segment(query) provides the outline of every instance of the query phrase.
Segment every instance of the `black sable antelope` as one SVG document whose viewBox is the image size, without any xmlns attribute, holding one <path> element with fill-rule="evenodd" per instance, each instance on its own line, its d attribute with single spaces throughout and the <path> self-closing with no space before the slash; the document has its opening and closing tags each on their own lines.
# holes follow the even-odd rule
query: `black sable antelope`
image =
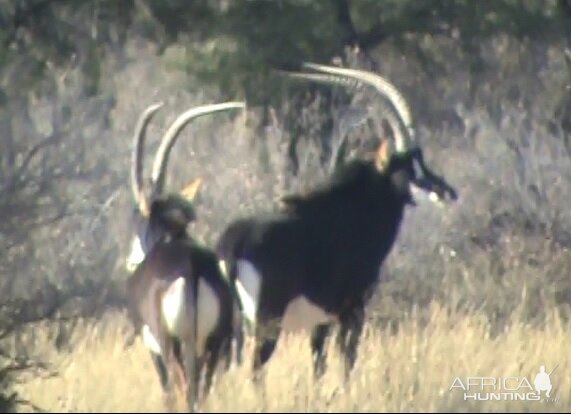
<svg viewBox="0 0 571 414">
<path fill-rule="evenodd" d="M 127 282 L 127 291 L 130 313 L 137 331 L 141 332 L 145 346 L 149 349 L 159 376 L 169 410 L 173 410 L 173 378 L 178 388 L 185 392 L 188 409 L 193 411 L 197 403 L 202 366 L 206 364 L 204 396 L 208 394 L 213 374 L 221 353 L 226 359 L 226 369 L 230 363 L 230 350 L 235 327 L 239 320 L 237 297 L 220 270 L 217 256 L 213 252 L 194 241 L 187 233 L 187 227 L 196 217 L 192 202 L 200 184 L 200 179 L 195 180 L 179 194 L 164 192 L 165 176 L 170 152 L 183 127 L 191 120 L 210 113 L 246 108 L 242 102 L 227 102 L 218 104 L 199 106 L 186 111 L 175 120 L 163 136 L 154 161 L 149 196 L 146 195 L 142 176 L 145 133 L 149 122 L 162 103 L 153 105 L 146 109 L 140 117 L 135 130 L 131 174 L 131 186 L 137 207 L 135 211 L 136 230 L 126 262 L 127 269 L 131 274 Z"/>
<path fill-rule="evenodd" d="M 421 148 L 416 144 L 408 105 L 396 88 L 380 76 L 364 71 L 313 64 L 305 65 L 322 73 L 290 73 L 296 77 L 320 82 L 359 83 L 373 88 L 387 101 L 384 115 L 386 134 L 393 134 L 394 149 L 385 138 L 370 159 L 357 159 L 338 167 L 327 184 L 305 195 L 294 194 L 283 198 L 285 207 L 282 211 L 266 218 L 255 217 L 239 218 L 228 225 L 219 238 L 217 251 L 240 295 L 244 316 L 254 327 L 256 341 L 253 366 L 256 379 L 274 350 L 281 331 L 311 329 L 311 348 L 313 353 L 315 378 L 319 378 L 325 371 L 324 343 L 334 322 L 340 325 L 338 344 L 345 360 L 345 378 L 349 376 L 356 359 L 358 344 L 364 322 L 364 309 L 377 280 L 381 265 L 391 250 L 399 231 L 406 205 L 415 205 L 413 191 L 420 190 L 436 202 L 457 198 L 455 190 L 426 167 Z"/>
</svg>

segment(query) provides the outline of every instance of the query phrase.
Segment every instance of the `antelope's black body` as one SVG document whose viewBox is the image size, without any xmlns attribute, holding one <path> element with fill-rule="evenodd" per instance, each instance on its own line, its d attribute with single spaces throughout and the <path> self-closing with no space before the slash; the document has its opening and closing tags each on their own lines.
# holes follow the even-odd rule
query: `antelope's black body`
<svg viewBox="0 0 571 414">
<path fill-rule="evenodd" d="M 202 366 L 206 364 L 204 396 L 208 394 L 214 373 L 221 354 L 226 360 L 226 369 L 231 363 L 231 345 L 239 319 L 237 297 L 220 269 L 217 256 L 210 250 L 198 244 L 187 232 L 187 226 L 197 218 L 192 202 L 201 181 L 197 179 L 178 194 L 164 192 L 165 177 L 169 154 L 181 130 L 190 120 L 213 112 L 245 108 L 241 101 L 218 104 L 201 106 L 188 110 L 175 119 L 162 138 L 154 162 L 149 197 L 145 192 L 142 170 L 143 151 L 146 127 L 154 113 L 160 108 L 161 104 L 151 105 L 140 117 L 135 131 L 131 175 L 131 186 L 137 206 L 135 213 L 135 233 L 126 262 L 127 270 L 131 273 L 126 283 L 130 314 L 134 322 L 137 332 L 142 334 L 145 346 L 149 349 L 167 399 L 167 409 L 171 411 L 175 409 L 172 398 L 173 380 L 184 390 L 188 410 L 193 412 L 198 403 Z"/>
<path fill-rule="evenodd" d="M 265 217 L 248 217 L 238 219 L 228 225 L 219 238 L 217 251 L 229 270 L 232 281 L 237 285 L 247 317 L 255 326 L 256 347 L 254 358 L 254 370 L 256 374 L 272 355 L 281 331 L 292 326 L 311 329 L 311 345 L 314 356 L 314 372 L 318 377 L 325 371 L 324 343 L 334 323 L 340 323 L 338 345 L 345 358 L 346 377 L 355 363 L 358 343 L 363 328 L 365 307 L 377 282 L 381 266 L 394 245 L 405 213 L 406 205 L 416 205 L 410 188 L 415 188 L 430 194 L 432 200 L 456 199 L 456 192 L 442 179 L 430 171 L 425 164 L 420 147 L 404 146 L 403 141 L 409 132 L 398 123 L 409 116 L 404 100 L 398 94 L 394 99 L 396 107 L 405 114 L 397 119 L 398 110 L 386 114 L 398 129 L 394 138 L 401 150 L 389 154 L 388 140 L 383 139 L 372 160 L 353 160 L 340 167 L 325 185 L 305 195 L 292 195 L 284 198 L 285 207 L 281 213 Z M 343 76 L 358 78 L 374 86 L 380 91 L 395 94 L 379 76 L 334 67 L 333 71 L 344 71 Z M 326 80 L 322 75 L 312 74 L 310 80 Z M 323 65 L 315 65 L 322 69 L 331 70 Z M 293 325 L 294 317 L 302 322 Z M 387 137 L 392 135 L 393 131 L 387 131 Z"/>
<path fill-rule="evenodd" d="M 161 353 L 153 353 L 153 360 L 159 373 L 162 386 L 166 389 L 169 385 L 164 360 L 176 359 L 183 368 L 181 338 L 172 335 L 165 325 L 162 314 L 157 311 L 168 288 L 181 276 L 185 278 L 185 291 L 186 303 L 201 303 L 198 294 L 203 293 L 205 285 L 215 293 L 212 298 L 218 302 L 218 311 L 215 325 L 202 335 L 198 332 L 197 354 L 198 358 L 197 374 L 201 372 L 202 365 L 206 363 L 206 390 L 210 387 L 213 373 L 220 355 L 226 359 L 226 366 L 230 365 L 231 343 L 234 326 L 234 296 L 218 265 L 218 259 L 210 250 L 198 245 L 189 239 L 181 238 L 173 240 L 157 242 L 127 281 L 127 289 L 130 308 L 138 331 L 142 329 L 144 325 L 148 326 L 149 333 L 157 340 Z M 196 306 L 195 310 L 198 323 L 200 324 L 201 313 L 211 311 L 208 307 Z M 161 354 L 165 354 L 164 359 L 157 356 Z"/>
</svg>

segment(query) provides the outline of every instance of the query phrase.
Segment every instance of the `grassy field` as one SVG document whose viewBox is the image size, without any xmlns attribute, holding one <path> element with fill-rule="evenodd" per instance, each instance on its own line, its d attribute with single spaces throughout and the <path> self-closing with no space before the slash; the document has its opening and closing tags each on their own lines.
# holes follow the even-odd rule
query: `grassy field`
<svg viewBox="0 0 571 414">
<path fill-rule="evenodd" d="M 251 360 L 251 343 L 247 344 L 247 358 L 245 364 L 218 378 L 208 399 L 201 408 L 207 412 L 233 412 L 238 409 L 253 412 L 344 412 L 412 411 L 416 412 L 453 411 L 487 412 L 492 411 L 554 412 L 570 410 L 571 326 L 552 316 L 541 329 L 517 323 L 493 338 L 488 324 L 478 315 L 452 314 L 434 304 L 428 312 L 430 318 L 421 324 L 414 317 L 402 323 L 396 333 L 389 334 L 368 325 L 364 334 L 359 357 L 352 379 L 347 387 L 343 386 L 341 365 L 332 340 L 330 344 L 329 370 L 320 383 L 313 384 L 308 342 L 305 336 L 282 337 L 267 372 L 267 397 L 265 401 L 258 396 L 248 376 Z M 129 326 L 122 314 L 108 314 L 101 322 L 84 324 L 75 329 L 65 348 L 55 349 L 49 327 L 36 327 L 24 341 L 34 345 L 34 353 L 47 360 L 59 370 L 59 375 L 51 378 L 33 377 L 23 378 L 17 389 L 23 398 L 50 412 L 159 412 L 164 410 L 158 381 L 148 354 L 138 339 L 132 347 L 125 346 Z M 548 372 L 557 367 L 551 376 L 553 387 L 551 401 L 464 401 L 462 389 L 449 389 L 457 376 L 465 384 L 468 377 L 519 377 L 526 377 L 531 385 L 541 365 L 545 365 Z M 514 387 L 514 379 L 508 385 Z"/>
</svg>

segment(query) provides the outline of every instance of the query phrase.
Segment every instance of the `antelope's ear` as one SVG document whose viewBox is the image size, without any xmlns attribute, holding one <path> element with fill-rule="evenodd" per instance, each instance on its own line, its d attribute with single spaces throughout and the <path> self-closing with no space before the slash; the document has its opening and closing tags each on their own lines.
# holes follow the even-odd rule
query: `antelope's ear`
<svg viewBox="0 0 571 414">
<path fill-rule="evenodd" d="M 193 180 L 183 188 L 180 192 L 181 195 L 187 200 L 191 202 L 194 200 L 198 192 L 199 188 L 202 183 L 202 179 L 203 178 L 199 177 Z"/>
<path fill-rule="evenodd" d="M 383 171 L 387 166 L 389 162 L 390 154 L 390 144 L 388 139 L 382 139 L 380 144 L 376 152 L 375 157 L 375 165 L 379 171 Z"/>
</svg>

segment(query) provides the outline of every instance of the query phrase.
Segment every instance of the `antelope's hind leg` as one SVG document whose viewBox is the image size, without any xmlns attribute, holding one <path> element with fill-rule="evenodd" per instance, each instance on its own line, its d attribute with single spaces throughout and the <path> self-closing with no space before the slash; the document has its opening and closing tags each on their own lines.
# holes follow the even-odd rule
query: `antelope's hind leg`
<svg viewBox="0 0 571 414">
<path fill-rule="evenodd" d="M 327 324 L 323 324 L 314 328 L 311 338 L 311 347 L 313 362 L 313 372 L 315 381 L 319 380 L 324 374 L 327 368 L 326 361 L 326 354 L 324 351 L 326 341 L 331 331 L 331 326 Z"/>
<path fill-rule="evenodd" d="M 150 350 L 151 359 L 158 375 L 163 396 L 163 402 L 166 412 L 175 412 L 177 408 L 177 399 L 176 397 L 177 387 L 173 387 L 173 382 L 171 377 L 168 372 L 167 366 L 162 356 Z"/>
<path fill-rule="evenodd" d="M 343 314 L 340 319 L 341 325 L 338 338 L 338 347 L 344 358 L 345 372 L 344 371 L 345 381 L 348 381 L 356 361 L 359 344 L 364 324 L 364 309 L 362 306 L 358 306 Z"/>
<path fill-rule="evenodd" d="M 207 399 L 211 389 L 214 377 L 220 358 L 222 352 L 226 353 L 231 351 L 228 345 L 229 341 L 225 339 L 216 337 L 209 341 L 208 348 L 208 352 L 206 356 L 206 367 L 205 378 L 202 396 L 203 401 Z M 226 370 L 228 369 L 225 363 Z"/>
</svg>

